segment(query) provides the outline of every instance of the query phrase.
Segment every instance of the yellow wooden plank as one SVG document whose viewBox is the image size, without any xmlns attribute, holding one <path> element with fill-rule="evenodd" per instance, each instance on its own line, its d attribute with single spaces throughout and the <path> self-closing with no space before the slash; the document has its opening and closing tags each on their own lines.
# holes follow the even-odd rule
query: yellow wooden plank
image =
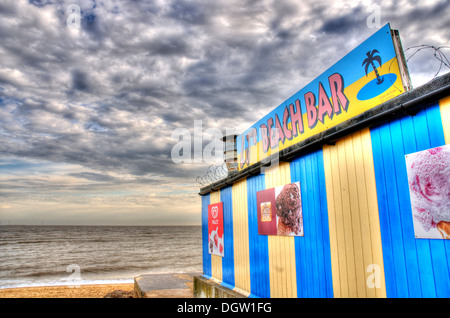
<svg viewBox="0 0 450 318">
<path fill-rule="evenodd" d="M 277 277 L 273 271 L 273 269 L 277 266 L 279 262 L 276 258 L 277 255 L 272 252 L 278 250 L 278 240 L 274 240 L 271 236 L 268 236 L 268 240 L 269 262 L 269 275 L 271 295 L 272 298 L 280 297 L 279 294 L 280 285 L 281 281 Z M 276 176 L 275 175 L 277 172 L 276 168 L 272 167 L 265 170 L 265 181 L 266 189 L 272 187 L 271 184 L 274 183 L 273 180 Z"/>
<path fill-rule="evenodd" d="M 281 238 L 282 247 L 285 252 L 283 262 L 286 267 L 285 275 L 287 283 L 283 290 L 285 297 L 297 297 L 296 279 L 295 258 L 295 246 L 294 237 L 285 236 Z M 290 163 L 283 163 L 279 166 L 282 170 L 280 174 L 280 180 L 279 178 L 280 185 L 287 184 L 291 182 L 290 171 Z"/>
<path fill-rule="evenodd" d="M 279 237 L 273 236 L 268 236 L 268 242 L 269 264 L 270 289 L 272 298 L 278 298 L 283 297 L 281 291 L 283 281 L 282 281 L 280 264 L 281 260 L 280 250 Z M 265 183 L 266 189 L 274 187 L 278 182 L 276 180 L 278 173 L 278 167 L 271 167 L 270 169 L 266 169 L 265 174 Z"/>
<path fill-rule="evenodd" d="M 358 191 L 358 200 L 360 216 L 360 223 L 362 250 L 363 258 L 361 271 L 362 269 L 364 273 L 364 279 L 367 280 L 366 274 L 366 270 L 369 265 L 373 263 L 373 253 L 371 233 L 369 217 L 369 210 L 366 183 L 366 176 L 364 163 L 363 152 L 366 146 L 362 142 L 361 134 L 353 135 L 353 142 L 355 162 L 356 184 Z M 376 297 L 375 289 L 369 288 L 364 280 L 363 285 L 364 283 L 366 297 L 372 298 Z"/>
<path fill-rule="evenodd" d="M 247 194 L 247 181 L 244 179 L 234 184 L 232 187 L 233 217 L 234 252 L 235 280 L 235 287 L 248 293 L 250 293 L 250 268 L 248 232 L 248 217 Z"/>
<path fill-rule="evenodd" d="M 268 236 L 269 264 L 270 285 L 271 297 L 280 298 L 297 297 L 297 292 L 295 262 L 295 246 L 294 237 L 272 236 Z M 290 168 L 289 163 L 280 163 L 279 165 L 266 170 L 265 173 L 265 179 L 266 189 L 290 183 Z"/>
<path fill-rule="evenodd" d="M 335 199 L 334 200 L 333 171 L 332 158 L 331 149 L 335 146 L 323 146 L 323 155 L 324 167 L 326 190 L 327 201 L 328 211 L 329 233 L 330 239 L 330 255 L 331 261 L 332 277 L 334 297 L 338 298 L 341 297 L 340 288 L 340 272 L 339 267 L 338 244 L 337 233 Z"/>
<path fill-rule="evenodd" d="M 347 259 L 346 255 L 345 232 L 346 231 L 345 227 L 341 188 L 341 174 L 340 172 L 342 164 L 339 159 L 338 150 L 338 143 L 335 146 L 331 148 L 332 167 L 333 179 L 333 189 L 335 201 L 335 211 L 337 239 L 337 250 L 339 266 L 340 284 L 338 287 L 340 291 L 340 297 L 349 297 L 348 288 L 348 280 Z"/>
<path fill-rule="evenodd" d="M 343 140 L 346 156 L 346 164 L 348 180 L 349 199 L 350 203 L 351 230 L 353 241 L 352 241 L 354 257 L 355 273 L 355 279 L 354 284 L 356 288 L 356 297 L 366 297 L 365 282 L 365 274 L 363 256 L 363 252 L 360 215 L 359 202 L 360 199 L 357 184 L 357 178 L 364 177 L 356 174 L 355 159 L 355 150 L 353 142 L 353 139 L 360 139 L 360 134 L 358 132 Z"/>
<path fill-rule="evenodd" d="M 249 246 L 248 245 L 248 221 L 247 217 L 248 213 L 248 209 L 246 205 L 247 200 L 246 187 L 246 181 L 239 183 L 239 192 L 242 199 L 239 199 L 238 220 L 238 225 L 239 241 L 242 243 L 238 245 L 239 249 L 239 257 L 238 261 L 239 273 L 239 281 L 238 286 L 240 285 L 244 289 L 248 288 L 247 284 L 248 278 L 247 280 L 249 265 L 249 259 L 247 256 Z M 247 238 L 243 239 L 244 234 Z"/>
<path fill-rule="evenodd" d="M 342 202 L 342 214 L 343 218 L 345 253 L 347 268 L 347 278 L 348 297 L 357 297 L 355 282 L 356 281 L 354 249 L 353 248 L 353 233 L 350 206 L 350 200 L 349 187 L 348 174 L 346 162 L 345 144 L 345 140 L 342 140 L 336 143 L 336 148 L 337 148 L 339 164 L 340 186 Z"/>
<path fill-rule="evenodd" d="M 281 257 L 280 250 L 280 243 L 279 245 L 280 240 L 273 236 L 269 236 L 268 239 L 269 263 L 269 274 L 271 278 L 271 284 L 270 289 L 272 298 L 279 298 L 283 297 L 281 290 L 283 282 L 282 275 L 282 270 L 280 264 Z"/>
<path fill-rule="evenodd" d="M 380 269 L 380 278 L 381 286 L 375 289 L 376 297 L 386 298 L 386 292 L 384 266 L 382 248 L 381 235 L 378 205 L 375 175 L 372 148 L 370 132 L 369 128 L 366 129 L 361 131 L 361 143 L 363 146 L 363 153 L 367 194 L 370 228 L 371 244 L 372 242 L 373 264 L 377 265 Z"/>
<path fill-rule="evenodd" d="M 333 279 L 334 297 L 386 297 L 381 239 L 374 169 L 370 133 L 368 128 L 339 140 L 334 146 L 325 146 L 323 151 L 328 207 L 331 258 Z M 369 287 L 366 282 L 368 275 L 373 274 L 365 272 L 370 264 L 376 264 L 381 271 L 380 275 L 381 287 L 373 289 Z"/>
<path fill-rule="evenodd" d="M 439 103 L 441 114 L 442 123 L 444 132 L 445 143 L 450 145 L 450 96 L 440 100 Z"/>
<path fill-rule="evenodd" d="M 297 297 L 297 274 L 296 269 L 295 238 L 293 237 L 286 237 L 287 245 L 288 243 L 287 249 L 289 252 L 290 250 L 292 254 L 287 256 L 293 256 L 293 260 L 289 262 L 289 258 L 287 257 L 286 261 L 287 261 L 290 266 L 291 267 L 287 270 L 290 274 L 290 281 L 289 279 L 290 284 L 288 285 L 287 296 L 290 297 Z"/>
<path fill-rule="evenodd" d="M 211 269 L 212 277 L 218 280 L 218 281 L 222 281 L 223 280 L 222 271 L 222 257 L 217 255 L 211 254 Z M 220 203 L 220 189 L 219 191 L 211 192 L 210 195 L 210 204 Z"/>
</svg>

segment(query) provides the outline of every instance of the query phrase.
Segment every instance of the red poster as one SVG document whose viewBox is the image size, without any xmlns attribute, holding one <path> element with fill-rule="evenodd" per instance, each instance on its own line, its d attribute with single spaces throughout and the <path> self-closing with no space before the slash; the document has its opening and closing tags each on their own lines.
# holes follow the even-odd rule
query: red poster
<svg viewBox="0 0 450 318">
<path fill-rule="evenodd" d="M 258 235 L 303 236 L 303 224 L 302 209 L 300 189 L 300 183 L 297 182 L 257 192 L 257 206 L 258 228 Z"/>
<path fill-rule="evenodd" d="M 223 202 L 212 204 L 208 205 L 208 221 L 209 253 L 215 255 L 224 256 L 224 241 L 223 237 L 224 233 L 223 228 Z"/>
<path fill-rule="evenodd" d="M 276 211 L 275 192 L 275 188 L 269 189 L 257 192 L 257 201 L 258 223 L 258 235 L 277 235 Z"/>
</svg>

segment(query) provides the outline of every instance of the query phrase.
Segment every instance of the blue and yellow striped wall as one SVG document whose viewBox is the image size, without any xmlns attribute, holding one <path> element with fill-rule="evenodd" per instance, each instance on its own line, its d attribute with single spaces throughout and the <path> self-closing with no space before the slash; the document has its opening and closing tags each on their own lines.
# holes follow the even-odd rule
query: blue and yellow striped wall
<svg viewBox="0 0 450 318">
<path fill-rule="evenodd" d="M 203 253 L 203 271 L 205 276 L 229 288 L 237 290 L 251 297 L 310 297 L 450 297 L 450 244 L 449 240 L 416 239 L 414 235 L 405 161 L 406 154 L 450 143 L 450 96 L 412 116 L 406 116 L 375 127 L 363 129 L 337 141 L 334 145 L 326 145 L 321 150 L 301 156 L 288 163 L 283 163 L 267 170 L 262 174 L 245 179 L 202 197 Z M 258 191 L 300 180 L 304 227 L 304 237 L 265 236 L 258 235 L 256 197 Z M 224 202 L 224 231 L 225 257 L 208 254 L 207 245 L 207 205 L 215 202 Z"/>
</svg>

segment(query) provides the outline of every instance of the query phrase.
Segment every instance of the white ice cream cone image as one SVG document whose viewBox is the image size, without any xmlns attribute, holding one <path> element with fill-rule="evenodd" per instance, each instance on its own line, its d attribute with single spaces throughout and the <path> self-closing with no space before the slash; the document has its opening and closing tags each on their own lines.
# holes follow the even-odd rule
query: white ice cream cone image
<svg viewBox="0 0 450 318">
<path fill-rule="evenodd" d="M 450 239 L 450 222 L 449 222 L 442 221 L 437 224 L 437 228 L 440 233 L 444 239 Z"/>
</svg>

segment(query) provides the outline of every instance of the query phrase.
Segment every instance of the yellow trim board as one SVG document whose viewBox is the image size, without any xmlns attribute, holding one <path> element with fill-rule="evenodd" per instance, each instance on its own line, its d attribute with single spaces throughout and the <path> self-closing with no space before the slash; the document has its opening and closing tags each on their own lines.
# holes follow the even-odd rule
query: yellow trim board
<svg viewBox="0 0 450 318">
<path fill-rule="evenodd" d="M 447 97 L 442 99 L 439 102 L 440 109 L 441 113 L 441 117 L 444 133 L 445 142 L 446 144 L 450 144 L 450 96 Z"/>
<path fill-rule="evenodd" d="M 294 237 L 286 236 L 278 236 L 268 235 L 268 242 L 269 263 L 270 285 L 271 298 L 297 298 L 296 269 L 296 265 L 295 244 Z M 290 167 L 289 163 L 282 163 L 265 171 L 265 178 L 266 190 L 280 185 L 288 184 L 291 182 L 290 173 Z"/>
</svg>

